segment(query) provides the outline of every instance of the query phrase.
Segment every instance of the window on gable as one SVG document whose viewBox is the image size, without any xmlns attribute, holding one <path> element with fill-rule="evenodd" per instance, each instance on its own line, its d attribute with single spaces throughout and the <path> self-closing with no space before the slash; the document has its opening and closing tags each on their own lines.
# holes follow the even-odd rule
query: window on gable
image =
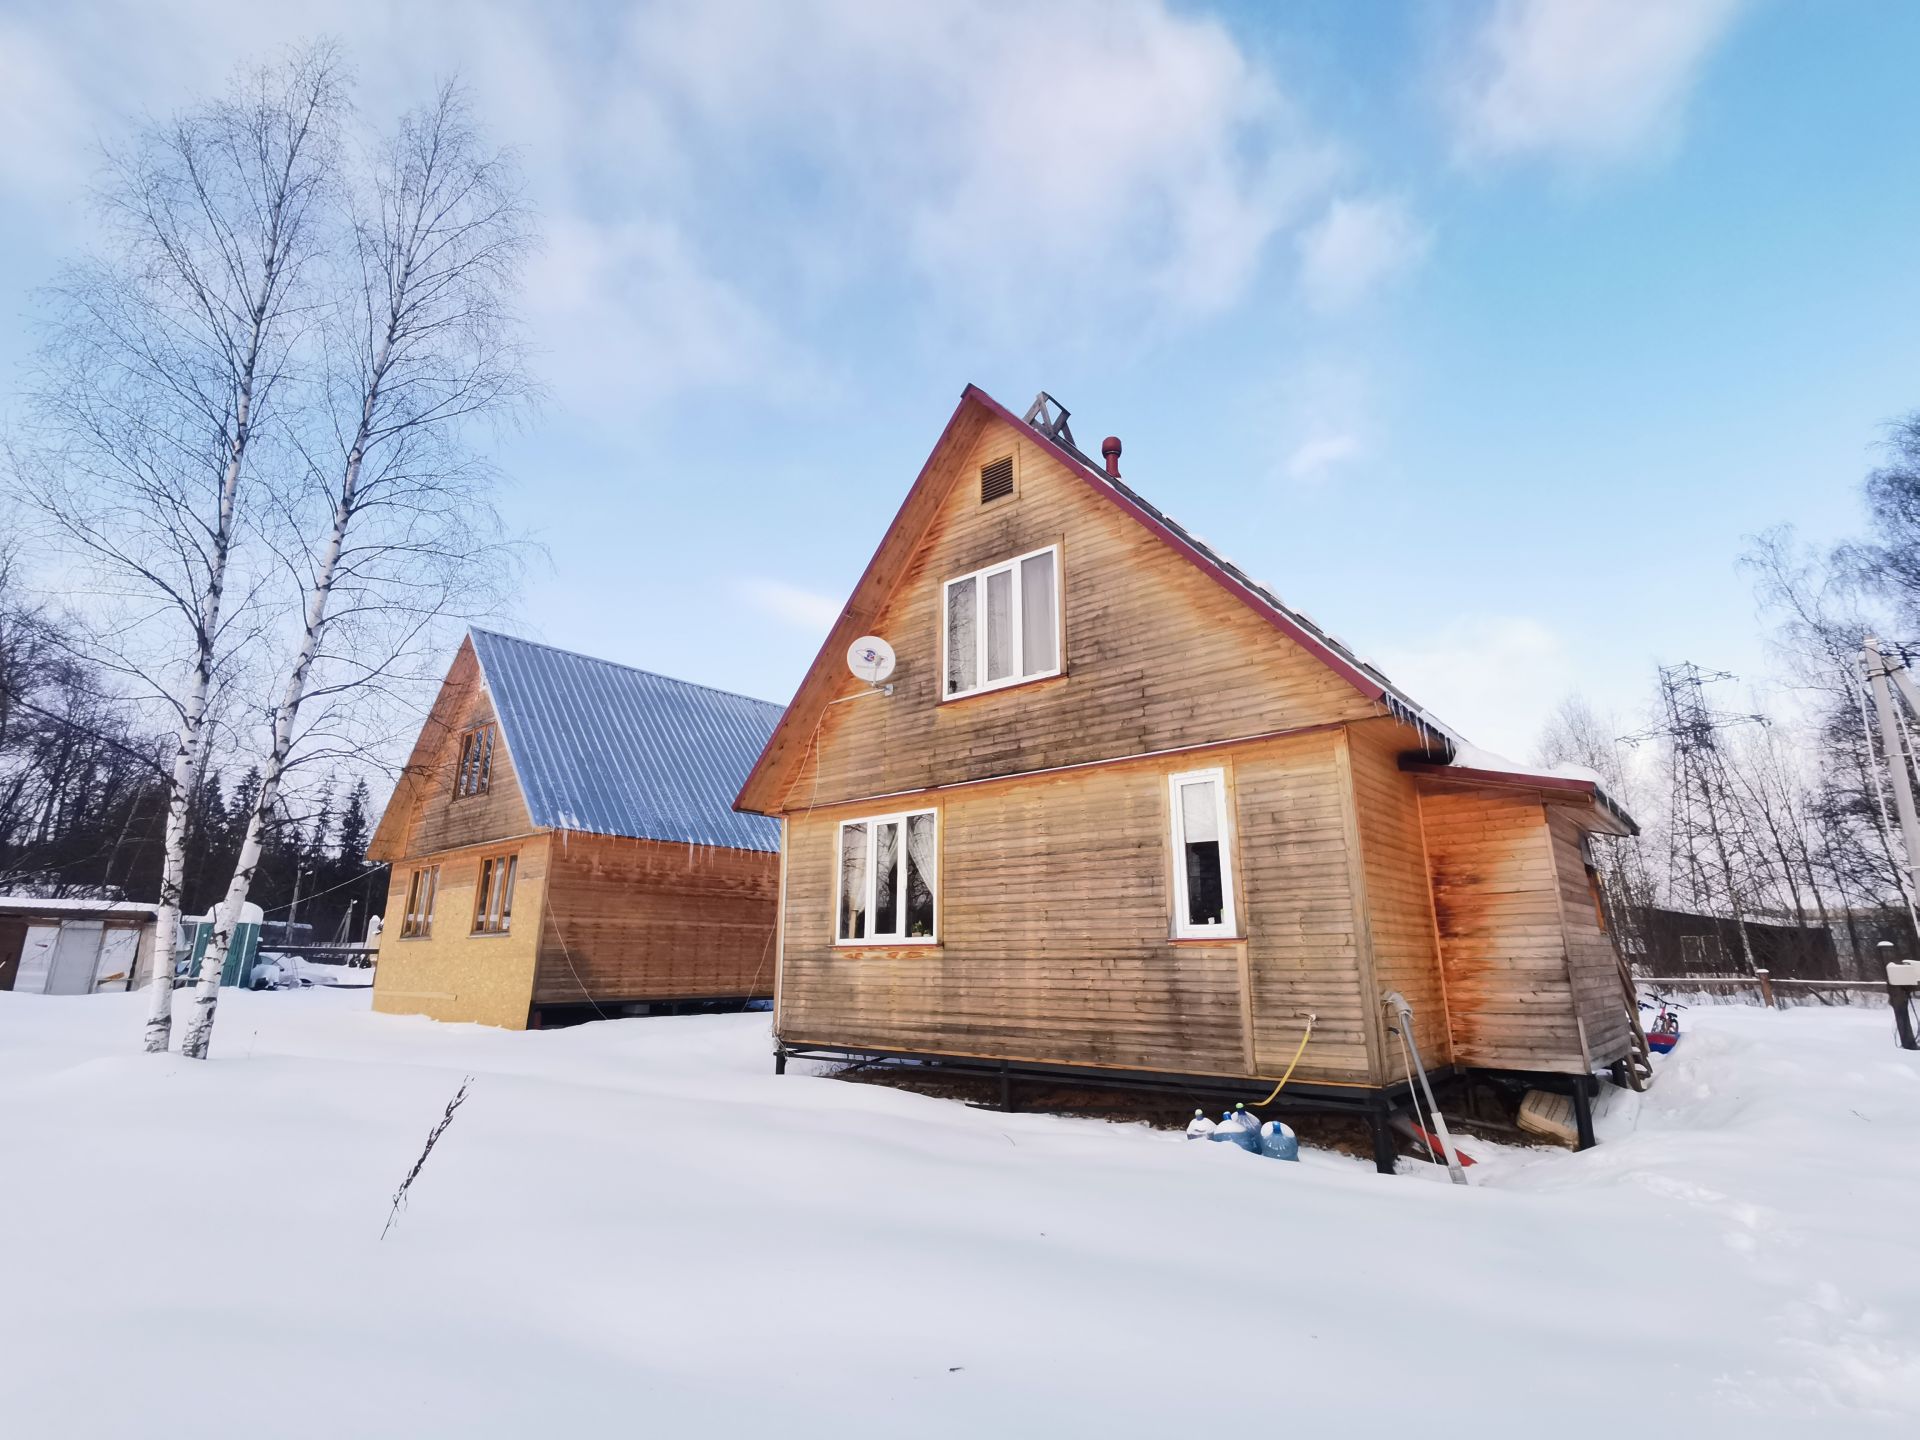
<svg viewBox="0 0 1920 1440">
<path fill-rule="evenodd" d="M 951 698 L 1060 674 L 1059 547 L 1049 547 L 947 582 L 944 591 L 944 697 Z"/>
<path fill-rule="evenodd" d="M 1174 932 L 1177 939 L 1236 935 L 1233 896 L 1231 834 L 1227 810 L 1224 771 L 1215 769 L 1173 775 L 1170 780 L 1171 818 L 1175 899 Z"/>
<path fill-rule="evenodd" d="M 438 874 L 438 866 L 415 869 L 410 876 L 401 929 L 401 938 L 414 938 L 430 936 Z"/>
<path fill-rule="evenodd" d="M 476 901 L 473 931 L 477 934 L 505 934 L 510 928 L 514 886 L 517 868 L 517 854 L 483 858 L 480 868 L 479 882 L 476 888 Z"/>
<path fill-rule="evenodd" d="M 876 944 L 931 943 L 935 938 L 935 893 L 937 869 L 936 815 L 932 810 L 843 822 L 839 828 L 839 876 L 836 933 L 837 942 Z"/>
<path fill-rule="evenodd" d="M 494 745 L 495 725 L 488 723 L 463 733 L 459 762 L 456 770 L 454 792 L 456 797 L 474 796 L 485 792 L 489 789 L 491 762 Z"/>
</svg>

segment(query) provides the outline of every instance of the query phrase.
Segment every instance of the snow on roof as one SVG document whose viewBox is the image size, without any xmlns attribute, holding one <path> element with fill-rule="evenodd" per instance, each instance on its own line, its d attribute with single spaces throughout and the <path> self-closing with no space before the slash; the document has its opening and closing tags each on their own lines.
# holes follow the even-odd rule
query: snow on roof
<svg viewBox="0 0 1920 1440">
<path fill-rule="evenodd" d="M 157 913 L 154 903 L 84 898 L 48 898 L 16 894 L 0 896 L 0 910 L 24 913 L 73 913 L 95 915 L 116 914 L 151 917 Z"/>
<path fill-rule="evenodd" d="M 481 629 L 472 629 L 471 639 L 534 824 L 564 830 L 769 852 L 778 851 L 778 822 L 732 810 L 732 802 L 782 714 L 781 706 Z"/>
<path fill-rule="evenodd" d="M 1520 777 L 1530 776 L 1542 779 L 1574 779 L 1600 785 L 1604 783 L 1599 771 L 1569 762 L 1547 767 L 1522 765 L 1494 752 L 1456 741 L 1451 765 L 1461 768 L 1500 772 Z"/>
</svg>

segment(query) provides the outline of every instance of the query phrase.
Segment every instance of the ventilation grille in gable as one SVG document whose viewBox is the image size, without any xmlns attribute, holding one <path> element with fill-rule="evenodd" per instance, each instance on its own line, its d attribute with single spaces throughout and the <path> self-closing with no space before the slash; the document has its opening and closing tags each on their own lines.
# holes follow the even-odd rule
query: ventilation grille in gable
<svg viewBox="0 0 1920 1440">
<path fill-rule="evenodd" d="M 1011 495 L 1014 489 L 1013 459 L 1009 455 L 983 466 L 980 473 L 980 497 L 983 504 Z"/>
</svg>

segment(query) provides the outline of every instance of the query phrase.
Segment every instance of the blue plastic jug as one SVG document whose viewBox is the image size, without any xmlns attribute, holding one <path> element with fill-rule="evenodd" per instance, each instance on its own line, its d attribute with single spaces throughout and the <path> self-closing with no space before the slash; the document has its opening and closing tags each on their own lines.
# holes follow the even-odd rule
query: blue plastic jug
<svg viewBox="0 0 1920 1440">
<path fill-rule="evenodd" d="M 1252 1153 L 1259 1153 L 1258 1121 L 1241 1105 L 1236 1105 L 1232 1111 L 1224 1112 L 1221 1120 L 1216 1127 L 1212 1138 L 1232 1143 Z"/>
<path fill-rule="evenodd" d="M 1270 1158 L 1292 1161 L 1299 1161 L 1299 1144 L 1296 1134 L 1282 1122 L 1272 1121 L 1261 1125 L 1259 1132 L 1259 1153 Z"/>
<path fill-rule="evenodd" d="M 1186 1130 L 1186 1138 L 1190 1140 L 1216 1138 L 1216 1126 L 1205 1114 L 1202 1110 L 1196 1109 L 1193 1118 L 1189 1123 Z"/>
</svg>

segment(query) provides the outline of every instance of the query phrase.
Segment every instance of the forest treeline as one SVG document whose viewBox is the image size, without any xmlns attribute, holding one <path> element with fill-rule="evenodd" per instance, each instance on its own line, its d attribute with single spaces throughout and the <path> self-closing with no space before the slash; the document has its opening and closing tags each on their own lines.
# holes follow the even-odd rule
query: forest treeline
<svg viewBox="0 0 1920 1440">
<path fill-rule="evenodd" d="M 0 893 L 157 900 L 170 781 L 165 763 L 172 739 L 116 693 L 113 674 L 85 658 L 85 636 L 23 595 L 10 556 L 0 552 Z M 278 810 L 267 835 L 252 897 L 270 919 L 288 920 L 299 880 L 298 924 L 311 926 L 315 940 L 360 939 L 367 915 L 384 903 L 385 867 L 363 859 L 374 818 L 368 782 L 325 776 Z M 191 793 L 183 911 L 205 916 L 217 903 L 238 858 L 260 782 L 259 768 L 250 766 L 230 780 L 215 766 Z"/>
</svg>

